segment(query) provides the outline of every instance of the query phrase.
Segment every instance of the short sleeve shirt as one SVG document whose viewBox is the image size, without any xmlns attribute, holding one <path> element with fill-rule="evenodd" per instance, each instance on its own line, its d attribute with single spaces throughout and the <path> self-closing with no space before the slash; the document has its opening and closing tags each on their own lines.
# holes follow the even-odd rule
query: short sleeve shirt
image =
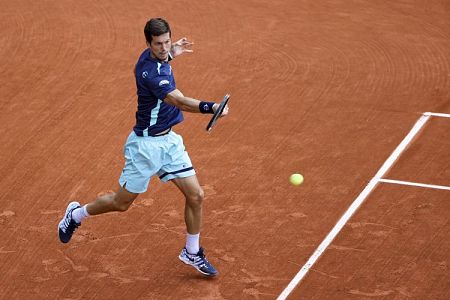
<svg viewBox="0 0 450 300">
<path fill-rule="evenodd" d="M 172 105 L 165 103 L 164 100 L 170 92 L 176 89 L 176 85 L 171 66 L 168 62 L 163 62 L 151 57 L 150 53 L 150 49 L 146 49 L 141 55 L 136 65 L 135 73 L 138 99 L 138 105 L 136 115 L 136 124 L 133 129 L 138 136 L 152 136 L 165 130 L 183 121 L 183 116 L 180 109 Z"/>
</svg>

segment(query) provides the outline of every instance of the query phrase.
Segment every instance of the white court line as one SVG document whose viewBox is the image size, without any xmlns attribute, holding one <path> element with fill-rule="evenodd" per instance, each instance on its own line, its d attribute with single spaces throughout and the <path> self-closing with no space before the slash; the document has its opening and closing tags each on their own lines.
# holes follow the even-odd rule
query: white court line
<svg viewBox="0 0 450 300">
<path fill-rule="evenodd" d="M 450 118 L 450 114 L 437 113 L 429 112 L 425 112 L 424 115 L 426 116 L 430 116 L 441 117 Z"/>
<path fill-rule="evenodd" d="M 389 169 L 412 140 L 428 120 L 431 116 L 423 114 L 416 123 L 408 134 L 386 161 L 380 169 L 360 194 L 354 201 L 337 223 L 321 243 L 309 259 L 279 296 L 276 300 L 285 300 L 303 278 L 321 255 L 334 239 L 357 209 L 358 209 L 383 176 Z"/>
<path fill-rule="evenodd" d="M 379 179 L 379 182 L 390 183 L 403 185 L 414 186 L 429 188 L 446 190 L 450 190 L 450 187 L 448 186 L 433 185 L 420 183 L 410 182 L 397 180 L 385 179 Z"/>
</svg>

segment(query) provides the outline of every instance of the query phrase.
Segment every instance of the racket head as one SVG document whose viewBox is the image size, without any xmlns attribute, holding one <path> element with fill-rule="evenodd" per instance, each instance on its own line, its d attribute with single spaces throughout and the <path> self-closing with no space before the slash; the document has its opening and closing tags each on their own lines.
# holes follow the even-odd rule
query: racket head
<svg viewBox="0 0 450 300">
<path fill-rule="evenodd" d="M 230 98 L 230 94 L 226 94 L 223 99 L 215 113 L 214 113 L 207 126 L 206 129 L 208 132 L 213 128 L 217 121 L 220 116 L 222 115 L 223 111 L 227 104 Z"/>
</svg>

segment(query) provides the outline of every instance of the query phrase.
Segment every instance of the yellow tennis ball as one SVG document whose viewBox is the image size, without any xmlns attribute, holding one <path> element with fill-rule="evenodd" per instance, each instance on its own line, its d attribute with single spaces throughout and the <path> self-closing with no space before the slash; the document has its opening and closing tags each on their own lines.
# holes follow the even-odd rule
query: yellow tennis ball
<svg viewBox="0 0 450 300">
<path fill-rule="evenodd" d="M 290 183 L 293 185 L 297 186 L 303 183 L 304 179 L 304 177 L 300 174 L 292 174 L 289 179 Z"/>
</svg>

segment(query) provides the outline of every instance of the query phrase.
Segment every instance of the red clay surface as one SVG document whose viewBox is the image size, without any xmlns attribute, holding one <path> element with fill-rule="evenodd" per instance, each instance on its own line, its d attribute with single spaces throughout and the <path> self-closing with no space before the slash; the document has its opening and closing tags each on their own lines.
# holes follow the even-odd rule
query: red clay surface
<svg viewBox="0 0 450 300">
<path fill-rule="evenodd" d="M 405 187 L 382 184 L 366 201 L 358 212 L 329 247 L 327 252 L 299 287 L 292 295 L 292 299 L 355 299 L 368 298 L 407 299 L 449 299 L 448 280 L 449 263 L 448 258 L 450 223 L 447 215 L 450 210 L 449 192 L 412 187 Z"/>
<path fill-rule="evenodd" d="M 18 1 L 0 1 L 0 160 L 0 275 L 0 299 L 276 299 L 425 110 L 450 114 L 450 2 L 442 0 L 424 1 L 231 1 L 175 1 L 157 6 L 151 1 Z M 171 22 L 174 40 L 186 36 L 195 42 L 195 53 L 174 59 L 173 65 L 178 87 L 186 95 L 203 99 L 221 99 L 224 93 L 232 93 L 230 114 L 209 135 L 203 130 L 208 120 L 204 115 L 185 114 L 186 121 L 175 130 L 182 134 L 206 194 L 202 243 L 210 260 L 221 271 L 218 279 L 206 280 L 178 261 L 177 255 L 184 244 L 183 199 L 174 186 L 153 180 L 147 193 L 140 196 L 129 212 L 89 218 L 67 246 L 58 242 L 56 227 L 69 200 L 90 201 L 98 194 L 115 188 L 123 165 L 122 146 L 134 123 L 136 100 L 132 68 L 144 46 L 143 27 L 148 18 L 161 15 Z M 292 294 L 290 299 L 446 299 L 450 298 L 449 278 L 449 192 L 394 185 L 380 184 Z M 448 131 L 450 120 L 433 118 L 389 173 L 388 178 L 450 186 Z M 296 171 L 305 175 L 305 183 L 298 188 L 288 185 L 288 176 Z"/>
</svg>

